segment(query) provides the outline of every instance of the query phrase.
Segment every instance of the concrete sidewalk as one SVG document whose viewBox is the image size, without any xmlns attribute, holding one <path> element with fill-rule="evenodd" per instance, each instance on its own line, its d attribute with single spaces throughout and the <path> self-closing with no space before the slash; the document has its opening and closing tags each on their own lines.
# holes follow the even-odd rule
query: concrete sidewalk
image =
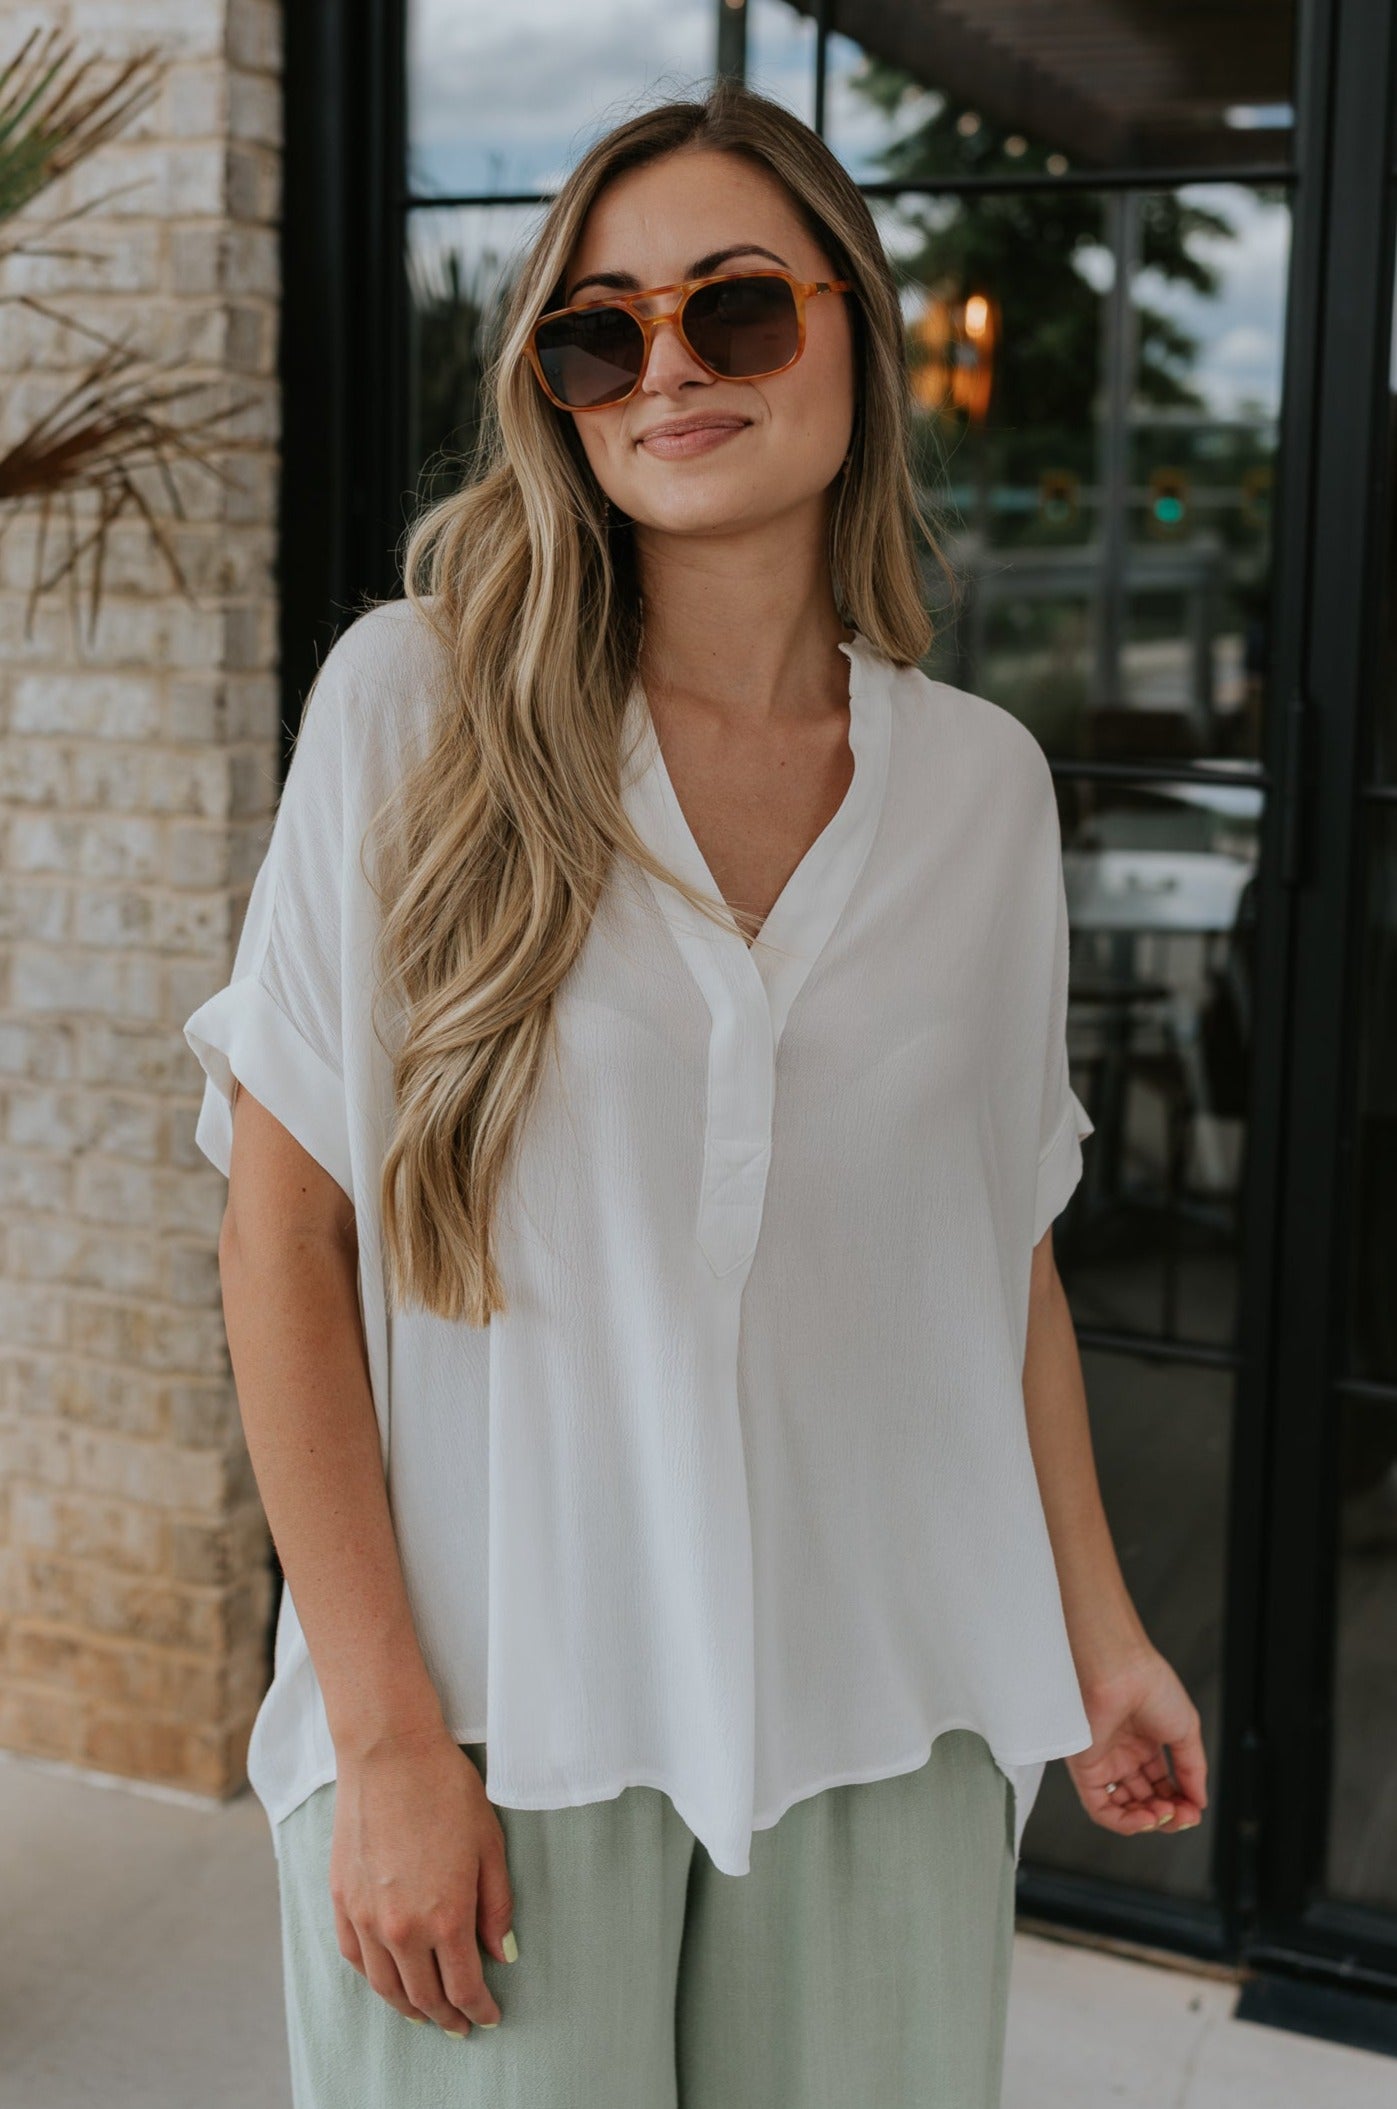
<svg viewBox="0 0 1397 2109">
<path fill-rule="evenodd" d="M 264 1812 L 249 1792 L 220 1808 L 0 1754 L 0 2109 L 272 2109 L 289 2109 L 275 1867 Z M 1353 2109 L 1390 2109 L 1397 2096 L 1397 2060 L 1236 2021 L 1233 1983 L 1021 1933 L 1016 1943 L 1004 2109 L 1313 2109 L 1321 2102 Z"/>
</svg>

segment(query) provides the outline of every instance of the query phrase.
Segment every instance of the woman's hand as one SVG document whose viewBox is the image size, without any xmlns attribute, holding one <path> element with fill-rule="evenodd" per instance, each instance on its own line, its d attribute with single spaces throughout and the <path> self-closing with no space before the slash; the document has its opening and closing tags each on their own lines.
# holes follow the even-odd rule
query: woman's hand
<svg viewBox="0 0 1397 2109">
<path fill-rule="evenodd" d="M 477 1767 L 444 1727 L 392 1735 L 339 1761 L 329 1881 L 341 1953 L 383 1999 L 409 2019 L 434 2021 L 450 2034 L 468 2035 L 471 2023 L 493 2028 L 502 2015 L 484 1981 L 477 1937 L 499 1961 L 513 1960 L 514 1944 L 504 1949 L 514 1910 L 502 1828 Z"/>
<path fill-rule="evenodd" d="M 1147 1646 L 1083 1688 L 1083 1702 L 1094 1737 L 1089 1749 L 1064 1758 L 1086 1813 L 1100 1826 L 1123 1836 L 1165 1827 L 1178 1832 L 1196 1827 L 1207 1804 L 1207 1765 L 1201 1738 L 1199 1714 L 1174 1670 L 1157 1649 Z M 1174 1780 L 1170 1778 L 1166 1744 L 1173 1764 Z"/>
</svg>

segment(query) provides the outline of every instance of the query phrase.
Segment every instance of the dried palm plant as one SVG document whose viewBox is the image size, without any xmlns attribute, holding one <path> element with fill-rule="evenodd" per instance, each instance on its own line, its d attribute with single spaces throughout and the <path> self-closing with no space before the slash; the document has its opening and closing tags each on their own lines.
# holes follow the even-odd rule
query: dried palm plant
<svg viewBox="0 0 1397 2109">
<path fill-rule="evenodd" d="M 19 305 L 100 346 L 76 381 L 13 442 L 0 443 L 0 536 L 20 508 L 38 506 L 40 524 L 25 624 L 31 630 L 39 597 L 66 579 L 76 612 L 83 561 L 87 567 L 89 636 L 99 611 L 109 528 L 127 510 L 140 515 L 177 588 L 190 599 L 189 586 L 161 520 L 160 495 L 168 515 L 187 517 L 172 468 L 180 460 L 226 484 L 216 457 L 253 444 L 217 429 L 257 399 L 247 396 L 194 416 L 170 408 L 217 384 L 202 379 L 171 380 L 181 362 L 153 360 L 89 323 L 78 322 L 28 292 L 0 293 L 0 305 Z M 0 70 L 0 268 L 18 256 L 100 261 L 99 252 L 52 242 L 52 231 L 99 209 L 132 185 L 110 188 L 81 206 L 20 227 L 16 216 L 147 107 L 164 78 L 165 66 L 155 48 L 140 51 L 96 85 L 97 60 L 80 57 L 74 41 L 57 31 L 35 31 Z M 45 568 L 55 513 L 67 535 L 52 566 Z M 85 529 L 79 518 L 84 505 L 91 518 Z M 157 500 L 142 486 L 153 478 Z"/>
</svg>

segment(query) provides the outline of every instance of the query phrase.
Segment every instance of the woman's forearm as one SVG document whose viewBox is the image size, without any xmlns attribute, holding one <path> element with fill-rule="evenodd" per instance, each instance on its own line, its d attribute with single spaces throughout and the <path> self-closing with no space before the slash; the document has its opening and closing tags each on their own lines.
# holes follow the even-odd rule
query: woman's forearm
<svg viewBox="0 0 1397 2109">
<path fill-rule="evenodd" d="M 442 1729 L 441 1710 L 417 1641 L 391 1519 L 357 1297 L 356 1260 L 352 1245 L 256 1222 L 256 1237 L 241 1233 L 231 1210 L 218 1246 L 225 1321 L 249 1454 L 273 1538 L 322 1689 L 332 1738 L 340 1756 L 361 1754 L 390 1737 Z"/>
<path fill-rule="evenodd" d="M 1080 1683 L 1086 1692 L 1151 1644 L 1123 1580 L 1100 1493 L 1093 1451 L 1083 1375 L 1069 1303 L 1052 1259 L 1049 1233 L 1047 1251 L 1035 1254 L 1023 1385 L 1028 1435 L 1056 1565 L 1068 1631 Z"/>
</svg>

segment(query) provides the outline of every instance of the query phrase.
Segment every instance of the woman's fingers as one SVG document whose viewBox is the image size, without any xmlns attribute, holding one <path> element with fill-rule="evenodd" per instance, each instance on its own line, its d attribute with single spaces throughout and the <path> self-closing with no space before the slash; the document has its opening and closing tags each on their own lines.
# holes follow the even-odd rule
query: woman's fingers
<svg viewBox="0 0 1397 2109">
<path fill-rule="evenodd" d="M 339 1949 L 345 1960 L 361 1974 L 365 1974 L 362 1953 L 357 1933 L 349 1914 L 337 1898 L 332 1898 Z"/>
<path fill-rule="evenodd" d="M 501 2011 L 485 1983 L 475 1937 L 475 1884 L 460 1905 L 438 1910 L 413 1922 L 406 1917 L 351 1929 L 368 1983 L 386 2002 L 408 2017 L 430 2020 L 445 2031 L 465 2038 L 475 2024 L 490 2028 L 500 2023 Z"/>
<path fill-rule="evenodd" d="M 373 1990 L 388 2004 L 408 2018 L 416 2017 L 418 2011 L 404 1986 L 394 1954 L 371 1929 L 361 1926 L 355 1929 L 362 1958 L 362 1973 Z"/>
<path fill-rule="evenodd" d="M 1125 1836 L 1156 1828 L 1156 1818 L 1151 1804 L 1129 1794 L 1122 1785 L 1115 1794 L 1107 1795 L 1096 1819 L 1105 1827 L 1115 1830 Z"/>
<path fill-rule="evenodd" d="M 480 1864 L 477 1903 L 476 1932 L 490 1955 L 497 1960 L 512 1962 L 516 1956 L 517 1944 L 510 1940 L 514 1913 L 514 1900 L 508 1872 L 504 1837 L 501 1829 L 483 1848 Z"/>
<path fill-rule="evenodd" d="M 473 1937 L 468 1933 L 442 1934 L 433 1948 L 416 1945 L 398 1957 L 400 1971 L 417 2011 L 448 2033 L 466 2037 L 474 2026 L 497 2026 L 501 2013 L 484 1984 Z"/>
<path fill-rule="evenodd" d="M 1183 1738 L 1169 1746 L 1175 1776 L 1181 1793 L 1200 1813 L 1207 1805 L 1207 1763 L 1200 1730 L 1196 1725 Z"/>
<path fill-rule="evenodd" d="M 498 2025 L 502 2013 L 485 1982 L 474 1929 L 475 1914 L 472 1910 L 469 1921 L 448 1935 L 438 1936 L 435 1949 L 435 1961 L 443 1988 L 443 1998 L 449 2001 L 452 2009 L 471 2023 L 489 2028 Z M 460 2021 L 446 2025 L 460 2026 Z"/>
</svg>

